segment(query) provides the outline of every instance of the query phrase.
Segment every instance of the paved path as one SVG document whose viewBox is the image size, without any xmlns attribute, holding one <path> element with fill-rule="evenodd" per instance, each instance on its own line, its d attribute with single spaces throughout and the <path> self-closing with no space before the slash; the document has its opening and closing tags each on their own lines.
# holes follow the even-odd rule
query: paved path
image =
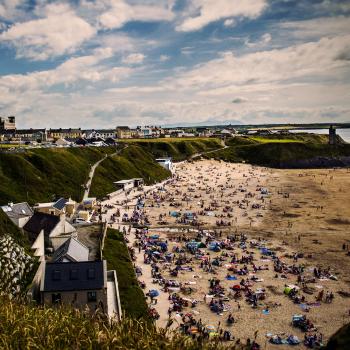
<svg viewBox="0 0 350 350">
<path fill-rule="evenodd" d="M 223 147 L 216 149 L 212 150 L 199 153 L 197 153 L 191 156 L 190 159 L 195 159 L 193 158 L 201 157 L 203 155 L 213 153 L 217 151 L 219 151 L 227 148 L 230 146 L 228 146 L 223 143 Z"/>
<path fill-rule="evenodd" d="M 106 159 L 108 155 L 106 154 L 104 157 L 93 165 L 92 166 L 89 173 L 89 177 L 87 182 L 85 186 L 84 197 L 83 195 L 83 200 L 86 200 L 88 197 L 90 190 L 92 181 L 94 174 L 95 171 L 97 167 L 102 161 Z"/>
<path fill-rule="evenodd" d="M 123 149 L 119 150 L 114 153 L 109 155 L 107 154 L 93 165 L 92 166 L 90 170 L 88 180 L 86 184 L 85 185 L 85 189 L 83 199 L 84 200 L 88 198 L 90 190 L 93 177 L 96 169 L 102 161 L 103 161 L 108 157 L 112 157 L 118 154 L 122 151 L 126 149 L 128 146 L 127 144 Z"/>
</svg>

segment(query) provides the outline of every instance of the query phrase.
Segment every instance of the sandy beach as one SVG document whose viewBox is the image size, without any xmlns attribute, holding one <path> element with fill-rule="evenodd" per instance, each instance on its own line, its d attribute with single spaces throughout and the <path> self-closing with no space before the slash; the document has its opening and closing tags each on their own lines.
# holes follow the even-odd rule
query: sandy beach
<svg viewBox="0 0 350 350">
<path fill-rule="evenodd" d="M 153 289 L 158 290 L 157 304 L 151 306 L 159 313 L 158 326 L 165 327 L 170 315 L 173 321 L 171 328 L 176 328 L 189 317 L 218 332 L 229 331 L 234 340 L 257 337 L 257 342 L 265 348 L 275 347 L 267 341 L 273 335 L 280 335 L 284 339 L 292 334 L 303 340 L 305 332 L 292 326 L 292 315 L 305 315 L 313 325 L 312 334 L 327 340 L 330 335 L 349 320 L 350 298 L 337 292 L 350 292 L 349 285 L 350 258 L 347 254 L 350 210 L 349 196 L 350 188 L 350 174 L 347 169 L 323 170 L 280 170 L 207 160 L 177 164 L 174 178 L 164 183 L 125 195 L 119 194 L 103 204 L 120 202 L 128 198 L 129 207 L 120 205 L 121 219 L 112 226 L 120 229 L 136 219 L 139 225 L 149 224 L 149 230 L 133 229 L 126 236 L 135 253 L 135 264 L 143 271 L 139 279 L 146 284 L 145 293 Z M 210 278 L 219 281 L 220 292 L 214 298 L 210 293 Z M 295 300 L 284 293 L 286 286 L 295 286 L 299 300 Z M 202 242 L 204 246 L 194 250 L 188 249 L 192 238 Z M 167 252 L 155 249 L 160 242 L 167 244 Z M 221 243 L 219 251 L 212 249 L 214 242 Z M 234 319 L 233 324 L 227 324 L 227 318 L 230 313 Z M 248 297 L 251 293 L 260 297 L 254 302 Z M 325 300 L 330 292 L 334 297 L 330 303 Z M 219 310 L 212 311 L 214 300 L 219 306 Z M 107 212 L 107 219 L 116 209 Z M 321 272 L 315 278 L 315 268 Z M 322 290 L 322 300 L 316 300 Z M 181 299 L 181 308 L 177 309 L 179 299 L 175 298 Z M 237 295 L 237 285 L 242 289 Z"/>
</svg>

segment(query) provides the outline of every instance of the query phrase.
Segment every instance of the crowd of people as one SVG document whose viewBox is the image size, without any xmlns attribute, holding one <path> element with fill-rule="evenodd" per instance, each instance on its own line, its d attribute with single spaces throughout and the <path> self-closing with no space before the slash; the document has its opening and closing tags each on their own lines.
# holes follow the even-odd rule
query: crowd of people
<svg viewBox="0 0 350 350">
<path fill-rule="evenodd" d="M 318 303 L 332 303 L 335 297 L 332 290 L 315 292 L 313 286 L 327 279 L 336 281 L 337 277 L 331 270 L 316 266 L 311 270 L 306 267 L 303 253 L 284 249 L 271 241 L 252 237 L 237 230 L 238 222 L 244 220 L 250 225 L 261 216 L 269 200 L 269 191 L 260 184 L 258 177 L 253 184 L 254 192 L 248 185 L 252 178 L 255 178 L 254 169 L 247 172 L 243 182 L 234 184 L 230 171 L 221 171 L 212 165 L 208 173 L 213 175 L 204 174 L 200 167 L 196 168 L 196 183 L 188 174 L 176 175 L 171 179 L 156 188 L 138 195 L 134 206 L 121 215 L 122 223 L 133 227 L 134 239 L 130 239 L 130 229 L 123 229 L 127 241 L 132 243 L 130 253 L 133 258 L 137 254 L 142 255 L 142 266 L 135 264 L 135 272 L 146 296 L 150 298 L 150 316 L 157 321 L 160 317 L 157 301 L 158 294 L 153 292 L 156 285 L 159 292 L 167 295 L 167 314 L 169 323 L 184 333 L 196 338 L 200 341 L 214 337 L 224 341 L 236 341 L 240 338 L 237 330 L 247 315 L 269 315 L 284 307 L 287 302 L 300 306 L 301 310 L 306 313 Z M 295 328 L 305 332 L 304 344 L 311 348 L 322 342 L 322 337 L 315 326 L 309 327 L 312 322 L 304 315 L 304 321 L 292 323 Z M 151 281 L 144 282 L 142 270 L 145 265 L 151 268 Z M 282 341 L 296 342 L 298 337 L 294 334 L 290 334 Z M 250 343 L 252 349 L 259 349 L 259 344 L 255 340 Z M 210 175 L 215 178 L 214 182 L 209 182 Z M 187 187 L 180 185 L 185 182 Z M 257 213 L 253 218 L 252 212 Z M 161 229 L 168 226 L 168 230 Z M 128 209 L 126 202 L 124 208 Z M 304 323 L 304 328 L 299 326 Z"/>
</svg>

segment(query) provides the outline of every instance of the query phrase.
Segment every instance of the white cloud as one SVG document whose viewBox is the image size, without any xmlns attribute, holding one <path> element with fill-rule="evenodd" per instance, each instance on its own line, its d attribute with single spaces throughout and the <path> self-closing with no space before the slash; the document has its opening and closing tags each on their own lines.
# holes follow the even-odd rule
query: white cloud
<svg viewBox="0 0 350 350">
<path fill-rule="evenodd" d="M 343 67 L 350 68 L 350 61 L 345 59 L 350 52 L 350 35 L 331 38 L 323 38 L 317 42 L 313 42 L 297 45 L 282 49 L 256 52 L 240 56 L 236 56 L 231 52 L 222 53 L 222 57 L 208 62 L 199 66 L 192 70 L 180 75 L 176 81 L 176 88 L 206 89 L 211 88 L 216 88 L 230 84 L 248 84 L 265 83 L 298 78 L 303 77 L 321 77 L 329 75 L 335 78 L 334 70 Z"/>
<path fill-rule="evenodd" d="M 21 23 L 16 23 L 0 35 L 0 41 L 4 42 L 8 42 L 16 47 L 17 53 L 17 57 L 24 57 L 35 60 L 45 60 L 51 57 L 73 52 L 76 49 L 85 41 L 91 38 L 95 34 L 95 30 L 91 25 L 81 18 L 77 16 L 71 8 L 67 5 L 58 4 L 56 5 L 50 5 L 46 7 L 46 17 Z"/>
<path fill-rule="evenodd" d="M 179 31 L 195 31 L 200 29 L 212 22 L 231 17 L 238 17 L 257 18 L 267 6 L 267 0 L 234 0 L 236 1 L 228 0 L 194 0 L 189 14 L 185 18 L 182 23 L 178 25 L 176 29 Z"/>
<path fill-rule="evenodd" d="M 288 35 L 292 34 L 293 36 L 304 40 L 311 39 L 317 39 L 326 36 L 332 37 L 334 36 L 345 35 L 350 33 L 350 17 L 339 16 L 337 17 L 332 17 L 318 18 L 310 20 L 286 22 L 284 22 L 278 25 L 280 28 L 288 30 Z"/>
<path fill-rule="evenodd" d="M 226 19 L 224 22 L 224 26 L 227 27 L 234 27 L 236 23 L 234 19 L 230 18 L 232 19 Z"/>
<path fill-rule="evenodd" d="M 15 93 L 22 93 L 28 90 L 44 90 L 56 85 L 65 84 L 66 87 L 75 83 L 84 81 L 88 83 L 95 83 L 104 80 L 114 82 L 126 77 L 133 71 L 128 67 L 109 67 L 99 64 L 104 60 L 111 57 L 114 51 L 110 48 L 104 48 L 102 49 L 96 49 L 92 55 L 73 58 L 69 59 L 54 69 L 43 71 L 30 73 L 25 75 L 21 74 L 7 75 L 0 77 L 0 87 L 6 88 Z"/>
<path fill-rule="evenodd" d="M 272 40 L 272 36 L 268 33 L 266 33 L 262 35 L 258 41 L 254 42 L 249 41 L 249 39 L 246 40 L 245 43 L 246 46 L 251 48 L 256 47 L 261 47 L 265 46 Z"/>
<path fill-rule="evenodd" d="M 166 55 L 164 55 L 164 54 L 160 56 L 159 60 L 162 62 L 168 61 L 170 58 L 170 56 Z"/>
<path fill-rule="evenodd" d="M 144 54 L 140 53 L 133 53 L 123 58 L 123 63 L 131 65 L 137 64 L 141 64 L 144 60 L 146 56 Z"/>
<path fill-rule="evenodd" d="M 100 25 L 104 28 L 109 29 L 120 28 L 124 26 L 127 22 L 134 21 L 171 21 L 174 17 L 174 15 L 170 8 L 162 3 L 157 5 L 153 3 L 149 5 L 130 5 L 123 0 L 115 0 L 111 1 L 111 5 L 109 9 L 102 14 L 99 18 Z"/>
</svg>

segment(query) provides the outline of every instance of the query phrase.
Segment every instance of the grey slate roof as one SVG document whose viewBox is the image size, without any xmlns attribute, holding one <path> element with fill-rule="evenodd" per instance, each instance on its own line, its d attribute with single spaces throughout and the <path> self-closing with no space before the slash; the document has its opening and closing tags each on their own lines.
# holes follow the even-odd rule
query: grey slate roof
<svg viewBox="0 0 350 350">
<path fill-rule="evenodd" d="M 32 216 L 34 212 L 27 202 L 22 202 L 24 203 L 18 203 L 11 205 L 2 206 L 1 209 L 6 213 L 9 218 L 19 218 L 23 217 Z"/>
<path fill-rule="evenodd" d="M 42 291 L 47 292 L 72 291 L 85 290 L 98 290 L 104 288 L 105 284 L 104 277 L 104 265 L 103 261 L 91 261 L 87 262 L 78 262 L 56 263 L 46 263 L 45 269 L 44 284 Z"/>
<path fill-rule="evenodd" d="M 43 213 L 39 212 L 35 212 L 34 214 L 24 226 L 23 228 L 28 234 L 30 242 L 34 243 L 38 235 L 40 234 L 41 230 L 44 230 L 45 242 L 47 242 L 50 234 L 59 222 L 61 217 L 57 216 Z"/>
<path fill-rule="evenodd" d="M 79 241 L 72 237 L 66 241 L 55 251 L 53 256 L 52 259 L 53 262 L 62 262 L 64 258 L 65 258 L 71 261 L 71 262 L 75 262 L 88 261 L 89 253 L 89 249 Z"/>
</svg>

